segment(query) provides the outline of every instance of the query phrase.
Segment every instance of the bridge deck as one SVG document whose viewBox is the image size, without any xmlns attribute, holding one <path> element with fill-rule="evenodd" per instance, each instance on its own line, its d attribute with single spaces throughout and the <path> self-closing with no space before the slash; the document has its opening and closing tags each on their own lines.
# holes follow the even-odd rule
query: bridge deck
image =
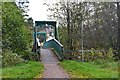
<svg viewBox="0 0 120 80">
<path fill-rule="evenodd" d="M 44 74 L 44 78 L 69 78 L 69 77 L 65 71 L 58 65 L 59 61 L 59 59 L 57 57 L 51 50 L 47 49 L 41 49 L 41 61 L 43 62 L 45 69 Z"/>
<path fill-rule="evenodd" d="M 49 49 L 41 49 L 41 61 L 46 64 L 47 63 L 58 63 L 59 61 L 59 60 L 55 54 L 53 53 L 54 52 Z"/>
</svg>

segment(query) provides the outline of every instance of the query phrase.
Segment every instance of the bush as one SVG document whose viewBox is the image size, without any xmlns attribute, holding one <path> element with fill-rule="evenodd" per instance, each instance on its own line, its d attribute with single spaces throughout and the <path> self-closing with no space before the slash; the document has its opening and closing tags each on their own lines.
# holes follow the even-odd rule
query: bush
<svg viewBox="0 0 120 80">
<path fill-rule="evenodd" d="M 108 62 L 108 60 L 97 59 L 94 61 L 95 63 L 100 65 L 101 63 L 101 65 Z"/>
<path fill-rule="evenodd" d="M 91 52 L 86 52 L 84 56 L 85 56 L 85 60 L 88 61 L 93 61 L 98 59 L 105 60 L 113 61 L 114 58 L 112 57 L 114 56 L 113 51 L 110 47 L 108 51 L 104 51 L 100 52 L 102 51 L 95 52 L 94 49 L 91 49 Z"/>
<path fill-rule="evenodd" d="M 23 54 L 27 52 L 25 51 L 28 50 L 30 46 L 30 44 L 32 40 L 32 35 L 29 35 L 33 32 L 30 30 L 30 26 L 26 25 L 29 23 L 25 23 L 24 20 L 25 20 L 23 15 L 22 15 L 24 11 L 22 9 L 18 8 L 18 7 L 15 2 L 11 2 L 13 3 L 3 3 L 2 6 L 2 20 L 3 24 L 2 29 L 2 48 L 3 50 L 8 49 L 14 51 L 15 54 L 16 52 L 19 56 L 19 53 Z"/>
<path fill-rule="evenodd" d="M 109 48 L 108 53 L 107 51 L 106 58 L 109 60 L 113 60 L 113 56 L 114 56 L 112 48 Z"/>
<path fill-rule="evenodd" d="M 39 61 L 40 60 L 40 56 L 36 53 L 34 52 L 32 52 L 28 55 L 29 59 L 30 60 Z"/>
<path fill-rule="evenodd" d="M 37 61 L 41 59 L 39 59 L 40 55 L 39 57 L 38 53 L 32 52 L 29 50 L 27 50 L 24 52 L 21 51 L 19 55 L 21 55 L 21 57 L 25 60 L 32 60 Z"/>
<path fill-rule="evenodd" d="M 19 52 L 19 56 L 20 54 L 22 58 L 26 60 L 30 59 L 29 58 L 29 54 L 32 53 L 28 50 L 23 51 Z"/>
<path fill-rule="evenodd" d="M 104 60 L 113 61 L 114 60 L 114 56 L 113 51 L 110 47 L 108 51 L 95 51 L 95 49 L 91 48 L 91 51 L 87 52 L 84 52 L 84 61 L 96 61 L 98 59 Z M 65 58 L 65 59 L 69 59 L 70 61 L 70 59 L 75 60 L 82 60 L 82 53 L 78 52 L 74 52 L 73 54 L 72 52 L 70 53 L 71 52 L 67 53 L 64 54 Z M 99 61 L 98 62 L 99 64 Z M 100 62 L 101 64 L 101 61 Z"/>
<path fill-rule="evenodd" d="M 15 65 L 24 61 L 21 57 L 22 56 L 20 56 L 15 53 L 11 53 L 13 52 L 8 50 L 4 52 L 3 51 L 2 60 L 2 66 L 5 67 L 11 66 Z"/>
</svg>

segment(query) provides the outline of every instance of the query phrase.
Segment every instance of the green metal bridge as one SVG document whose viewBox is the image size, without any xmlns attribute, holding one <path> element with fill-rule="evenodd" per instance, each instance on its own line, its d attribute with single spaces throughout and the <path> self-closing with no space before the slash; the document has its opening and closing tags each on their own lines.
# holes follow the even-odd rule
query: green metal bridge
<svg viewBox="0 0 120 80">
<path fill-rule="evenodd" d="M 55 54 L 56 54 L 59 59 L 62 60 L 64 59 L 63 50 L 63 46 L 59 41 L 58 31 L 57 22 L 55 21 L 35 21 L 34 32 L 33 31 L 34 38 L 34 42 L 32 51 L 37 52 L 37 50 L 39 54 L 40 52 L 39 51 L 41 46 L 43 49 L 53 49 Z"/>
</svg>

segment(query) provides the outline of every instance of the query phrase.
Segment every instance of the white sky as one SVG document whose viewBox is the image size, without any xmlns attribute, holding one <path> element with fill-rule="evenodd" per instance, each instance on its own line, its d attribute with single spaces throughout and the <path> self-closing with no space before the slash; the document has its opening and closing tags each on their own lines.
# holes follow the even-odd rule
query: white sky
<svg viewBox="0 0 120 80">
<path fill-rule="evenodd" d="M 48 20 L 47 17 L 48 19 L 47 15 L 51 13 L 47 11 L 47 8 L 49 8 L 45 5 L 42 4 L 46 2 L 51 4 L 57 1 L 55 0 L 29 0 L 30 4 L 29 2 L 29 7 L 30 11 L 28 13 L 29 16 L 33 18 L 34 22 L 36 20 Z"/>
<path fill-rule="evenodd" d="M 30 3 L 29 3 L 29 9 L 31 10 L 28 12 L 28 15 L 30 15 L 30 17 L 32 17 L 35 22 L 35 20 L 49 20 L 47 19 L 48 17 L 46 16 L 51 13 L 47 11 L 47 9 L 48 7 L 46 5 L 43 5 L 43 3 L 47 2 L 46 3 L 50 3 L 50 4 L 58 2 L 59 0 L 28 0 Z M 77 1 L 78 3 L 79 1 L 84 1 L 84 0 L 68 0 L 68 1 Z M 92 1 L 95 2 L 95 0 L 86 0 L 86 1 Z M 105 0 L 105 1 L 114 1 L 114 0 Z M 67 1 L 67 0 L 64 0 L 64 1 Z M 100 0 L 100 1 L 103 1 L 103 0 Z M 97 0 L 96 1 L 97 1 Z M 98 0 L 99 1 L 99 0 Z"/>
</svg>

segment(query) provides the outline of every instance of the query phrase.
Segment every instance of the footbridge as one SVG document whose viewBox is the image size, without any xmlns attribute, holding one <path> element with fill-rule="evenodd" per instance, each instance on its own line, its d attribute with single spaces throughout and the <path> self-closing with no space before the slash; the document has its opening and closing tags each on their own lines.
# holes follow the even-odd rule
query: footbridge
<svg viewBox="0 0 120 80">
<path fill-rule="evenodd" d="M 54 55 L 55 53 L 57 57 L 61 60 L 65 59 L 64 58 L 63 51 L 63 46 L 60 42 L 58 34 L 58 29 L 57 22 L 55 21 L 35 21 L 34 31 L 33 32 L 34 42 L 33 46 L 32 51 L 40 53 L 40 48 L 47 49 L 51 49 L 54 53 Z"/>
</svg>

